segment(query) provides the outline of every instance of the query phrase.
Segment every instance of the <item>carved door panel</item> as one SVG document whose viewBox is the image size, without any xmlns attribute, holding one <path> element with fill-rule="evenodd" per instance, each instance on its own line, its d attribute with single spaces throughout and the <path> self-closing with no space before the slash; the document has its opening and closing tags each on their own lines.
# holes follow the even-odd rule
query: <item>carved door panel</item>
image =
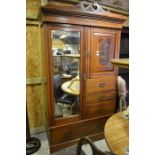
<svg viewBox="0 0 155 155">
<path fill-rule="evenodd" d="M 115 58 L 115 53 L 116 47 L 115 49 L 116 43 L 117 31 L 110 30 L 97 28 L 91 28 L 91 36 L 90 45 L 91 43 L 90 52 L 90 76 L 91 78 L 95 77 L 99 77 L 106 74 L 111 74 L 114 72 L 114 68 L 111 63 L 110 60 L 114 58 Z"/>
</svg>

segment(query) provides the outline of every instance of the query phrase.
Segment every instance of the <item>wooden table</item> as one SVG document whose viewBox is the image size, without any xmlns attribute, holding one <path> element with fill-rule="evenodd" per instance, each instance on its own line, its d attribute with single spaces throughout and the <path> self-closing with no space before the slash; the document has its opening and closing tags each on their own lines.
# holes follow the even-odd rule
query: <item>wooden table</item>
<svg viewBox="0 0 155 155">
<path fill-rule="evenodd" d="M 68 81 L 64 83 L 61 85 L 61 89 L 66 93 L 77 96 L 79 96 L 80 92 L 80 83 L 78 83 L 77 89 L 76 86 L 73 90 L 70 86 L 72 81 L 73 80 L 69 81 Z"/>
<path fill-rule="evenodd" d="M 72 79 L 71 75 L 65 74 L 64 73 L 61 77 L 62 83 L 69 81 Z"/>
<path fill-rule="evenodd" d="M 127 58 L 120 58 L 118 59 L 111 59 L 111 63 L 115 66 L 121 67 L 124 68 L 129 68 L 129 59 Z"/>
<path fill-rule="evenodd" d="M 107 121 L 105 125 L 104 132 L 106 142 L 108 146 L 112 152 L 118 155 L 127 155 L 124 150 L 129 146 L 129 120 L 123 116 L 124 115 L 120 112 L 111 116 Z"/>
</svg>

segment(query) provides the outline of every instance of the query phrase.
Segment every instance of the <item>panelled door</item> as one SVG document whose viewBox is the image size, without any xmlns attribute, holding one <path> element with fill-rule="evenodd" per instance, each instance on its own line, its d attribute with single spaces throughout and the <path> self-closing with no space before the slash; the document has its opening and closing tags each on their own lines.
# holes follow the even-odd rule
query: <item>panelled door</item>
<svg viewBox="0 0 155 155">
<path fill-rule="evenodd" d="M 113 74 L 114 70 L 114 68 L 111 63 L 110 60 L 113 58 L 115 58 L 116 42 L 117 34 L 118 31 L 114 30 L 99 28 L 91 28 L 90 36 L 90 46 L 91 44 L 90 51 L 90 78 L 100 77 L 101 76 L 109 74 Z"/>
</svg>

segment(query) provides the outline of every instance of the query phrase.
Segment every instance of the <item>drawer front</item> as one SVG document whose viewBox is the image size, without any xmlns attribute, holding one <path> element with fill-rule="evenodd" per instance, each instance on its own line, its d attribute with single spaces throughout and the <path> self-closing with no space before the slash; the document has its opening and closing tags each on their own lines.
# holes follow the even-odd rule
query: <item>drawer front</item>
<svg viewBox="0 0 155 155">
<path fill-rule="evenodd" d="M 76 122 L 66 124 L 62 126 L 53 127 L 49 129 L 50 139 L 50 141 L 51 145 L 55 145 L 63 143 L 70 141 L 75 140 L 81 137 L 87 136 L 99 133 L 104 131 L 104 125 L 106 121 L 109 117 L 110 116 L 106 116 L 106 117 L 95 118 L 87 120 L 83 120 Z"/>
<path fill-rule="evenodd" d="M 91 93 L 97 92 L 109 90 L 116 90 L 116 77 L 108 77 L 106 78 L 90 79 L 86 80 L 86 93 L 90 93 L 93 92 Z"/>
<path fill-rule="evenodd" d="M 113 114 L 115 111 L 116 100 L 109 100 L 111 101 L 98 102 L 90 103 L 85 105 L 83 113 L 84 115 L 84 119 L 95 117 L 104 116 L 104 115 Z"/>
<path fill-rule="evenodd" d="M 86 100 L 85 104 L 88 104 L 92 102 L 102 102 L 108 100 L 116 99 L 116 90 L 111 90 L 109 91 L 105 91 L 95 92 L 91 92 L 86 94 L 86 99 L 85 102 Z"/>
</svg>

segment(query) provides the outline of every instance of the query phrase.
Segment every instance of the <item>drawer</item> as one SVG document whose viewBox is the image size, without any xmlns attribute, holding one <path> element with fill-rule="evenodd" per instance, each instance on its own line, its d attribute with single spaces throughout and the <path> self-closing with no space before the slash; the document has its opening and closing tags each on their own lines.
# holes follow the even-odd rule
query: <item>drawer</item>
<svg viewBox="0 0 155 155">
<path fill-rule="evenodd" d="M 49 133 L 51 144 L 52 145 L 58 145 L 66 143 L 70 141 L 76 140 L 81 137 L 93 135 L 104 131 L 104 125 L 107 120 L 109 117 L 110 116 L 105 116 L 107 117 L 94 118 L 87 120 L 83 120 L 76 122 L 70 123 L 66 123 L 66 124 L 54 127 L 52 127 L 49 129 Z"/>
<path fill-rule="evenodd" d="M 106 77 L 106 78 L 90 79 L 86 80 L 86 93 L 92 93 L 104 91 L 111 90 L 116 90 L 116 77 Z"/>
<path fill-rule="evenodd" d="M 91 102 L 102 102 L 108 100 L 116 99 L 116 90 L 109 90 L 111 91 L 106 91 L 94 92 L 86 93 L 86 99 L 85 97 L 86 105 L 88 103 L 89 104 Z"/>
<path fill-rule="evenodd" d="M 83 112 L 84 116 L 84 119 L 96 117 L 107 115 L 109 114 L 113 114 L 115 112 L 116 100 L 109 100 L 111 101 L 97 102 L 86 104 L 85 104 Z"/>
</svg>

